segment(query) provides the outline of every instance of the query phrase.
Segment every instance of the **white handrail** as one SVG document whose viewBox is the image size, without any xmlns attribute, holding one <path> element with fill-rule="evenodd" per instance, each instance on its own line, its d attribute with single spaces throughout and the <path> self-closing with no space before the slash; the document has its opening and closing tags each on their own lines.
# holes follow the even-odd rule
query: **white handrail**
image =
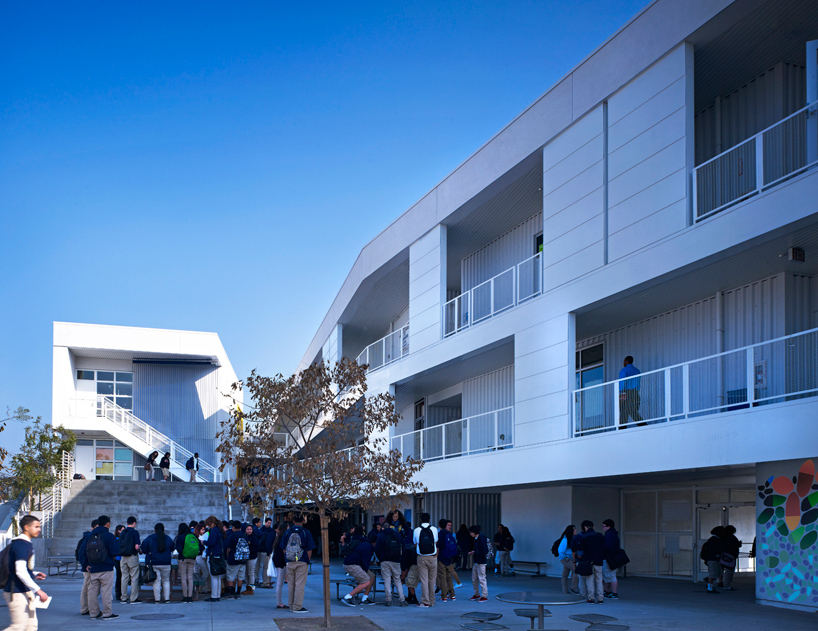
<svg viewBox="0 0 818 631">
<path fill-rule="evenodd" d="M 395 436 L 391 438 L 390 449 L 399 451 L 403 458 L 410 457 L 426 461 L 457 457 L 497 450 L 514 448 L 514 407 L 508 407 Z"/>
<path fill-rule="evenodd" d="M 801 397 L 818 395 L 818 373 L 812 369 L 818 359 L 818 327 L 806 331 L 664 367 L 574 390 L 572 400 L 574 425 L 573 436 L 586 435 L 637 425 L 651 424 L 710 414 Z M 626 381 L 635 387 L 628 389 L 623 386 Z M 622 413 L 627 416 L 622 423 Z"/>
<path fill-rule="evenodd" d="M 444 337 L 452 335 L 462 330 L 498 314 L 542 293 L 542 256 L 539 252 L 486 280 L 448 301 L 443 305 Z M 499 279 L 510 276 L 510 283 L 502 284 Z"/>
<path fill-rule="evenodd" d="M 695 221 L 700 221 L 759 192 L 818 164 L 816 157 L 807 154 L 808 141 L 796 147 L 803 155 L 787 155 L 782 162 L 792 162 L 791 168 L 782 166 L 783 173 L 767 181 L 765 167 L 771 166 L 770 160 L 781 159 L 782 147 L 765 148 L 765 137 L 772 132 L 776 131 L 796 117 L 806 114 L 806 118 L 818 115 L 815 110 L 818 105 L 817 101 L 811 103 L 732 147 L 695 167 L 692 172 Z M 731 188 L 740 189 L 729 199 L 715 207 L 699 212 L 703 194 L 709 193 L 711 197 Z M 718 162 L 727 160 L 729 156 L 740 154 L 742 148 L 750 154 L 754 154 L 755 164 L 747 166 L 745 175 L 744 157 L 739 155 L 737 165 L 728 164 L 719 168 Z M 815 127 L 810 132 L 810 126 L 805 123 L 804 135 L 815 132 Z M 730 168 L 736 166 L 739 171 L 736 175 L 728 174 Z M 743 188 L 739 178 L 744 178 L 747 185 Z M 700 184 L 708 189 L 699 191 Z M 708 176 L 713 181 L 706 181 Z M 786 150 L 794 150 L 788 146 Z"/>
<path fill-rule="evenodd" d="M 359 365 L 368 365 L 367 373 L 382 367 L 393 362 L 401 359 L 409 353 L 409 323 L 367 346 L 357 357 L 357 361 Z"/>
<path fill-rule="evenodd" d="M 97 396 L 97 416 L 106 418 L 137 438 L 148 444 L 152 450 L 170 452 L 172 461 L 180 468 L 184 468 L 186 463 L 194 454 L 137 417 L 131 412 L 119 406 L 105 396 Z M 199 458 L 199 476 L 203 471 L 210 474 L 213 482 L 221 482 L 221 471 Z"/>
</svg>

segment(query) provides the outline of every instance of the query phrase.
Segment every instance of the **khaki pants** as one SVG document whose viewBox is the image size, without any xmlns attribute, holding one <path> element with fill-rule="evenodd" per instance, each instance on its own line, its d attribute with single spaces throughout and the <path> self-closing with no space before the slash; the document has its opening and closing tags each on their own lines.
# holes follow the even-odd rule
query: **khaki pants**
<svg viewBox="0 0 818 631">
<path fill-rule="evenodd" d="M 381 564 L 381 572 L 386 602 L 392 602 L 392 586 L 398 593 L 400 602 L 405 602 L 405 597 L 403 591 L 403 586 L 400 577 L 401 573 L 400 562 L 384 561 Z"/>
<path fill-rule="evenodd" d="M 441 597 L 444 598 L 455 595 L 453 584 L 454 567 L 452 564 L 448 565 L 444 565 L 442 562 L 438 561 L 437 572 L 437 585 L 441 591 Z"/>
<path fill-rule="evenodd" d="M 422 603 L 432 607 L 435 603 L 435 592 L 437 569 L 437 560 L 436 556 L 426 556 L 418 555 L 417 560 L 419 579 L 422 589 Z"/>
<path fill-rule="evenodd" d="M 182 589 L 183 597 L 192 597 L 194 585 L 193 576 L 194 570 L 196 563 L 195 559 L 181 559 L 178 561 L 179 573 Z"/>
<path fill-rule="evenodd" d="M 122 575 L 121 584 L 121 602 L 128 601 L 127 589 L 129 584 L 131 588 L 130 603 L 135 601 L 139 598 L 140 582 L 140 567 L 138 555 L 135 554 L 130 556 L 122 557 L 120 563 Z"/>
<path fill-rule="evenodd" d="M 308 571 L 307 563 L 302 561 L 296 561 L 294 562 L 288 562 L 286 570 L 289 589 L 289 606 L 291 611 L 297 611 L 302 608 Z"/>
<path fill-rule="evenodd" d="M 100 609 L 98 600 L 101 594 L 102 602 L 102 613 L 103 617 L 108 617 L 112 615 L 113 585 L 115 578 L 115 572 L 112 570 L 103 572 L 90 573 L 90 582 L 88 592 L 88 605 L 91 618 L 100 615 Z"/>
<path fill-rule="evenodd" d="M 585 580 L 587 594 L 586 598 L 589 600 L 595 600 L 598 602 L 603 602 L 602 566 L 593 565 L 593 573 L 589 576 L 583 577 Z"/>
<path fill-rule="evenodd" d="M 571 576 L 571 584 L 570 588 L 576 590 L 578 586 L 578 575 L 576 572 L 573 560 L 567 559 L 561 559 L 560 562 L 563 565 L 561 583 L 563 593 L 569 593 L 568 580 L 570 574 Z"/>
<path fill-rule="evenodd" d="M 474 591 L 474 596 L 482 596 L 484 599 L 488 597 L 486 573 L 486 564 L 473 563 L 472 572 L 472 583 Z"/>
<path fill-rule="evenodd" d="M 194 483 L 196 482 L 196 470 L 194 469 L 190 469 L 189 471 L 188 469 L 189 475 L 189 482 Z"/>
<path fill-rule="evenodd" d="M 254 583 L 269 587 L 271 584 L 271 579 L 268 575 L 268 571 L 270 560 L 270 556 L 265 552 L 259 552 L 257 559 L 257 574 L 260 574 L 260 579 L 258 576 L 254 577 Z"/>
<path fill-rule="evenodd" d="M 81 612 L 79 613 L 83 614 L 89 611 L 88 600 L 88 589 L 90 582 L 90 572 L 82 572 L 83 578 L 83 584 L 81 590 L 80 606 Z"/>
<path fill-rule="evenodd" d="M 210 575 L 207 558 L 201 555 L 196 557 L 196 565 L 202 576 L 204 583 L 200 588 L 199 593 L 209 593 L 210 591 L 209 585 Z"/>
<path fill-rule="evenodd" d="M 258 559 L 249 559 L 246 563 L 246 584 L 248 588 L 255 588 L 255 580 L 256 568 Z"/>
<path fill-rule="evenodd" d="M 35 592 L 15 593 L 2 592 L 8 606 L 11 621 L 9 626 L 3 631 L 36 631 L 39 627 L 34 604 L 36 597 Z"/>
</svg>

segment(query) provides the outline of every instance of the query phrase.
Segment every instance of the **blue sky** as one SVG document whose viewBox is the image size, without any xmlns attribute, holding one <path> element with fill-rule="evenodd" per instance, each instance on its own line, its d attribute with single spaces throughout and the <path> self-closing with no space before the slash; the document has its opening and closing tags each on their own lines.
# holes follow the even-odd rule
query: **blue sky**
<svg viewBox="0 0 818 631">
<path fill-rule="evenodd" d="M 240 378 L 255 367 L 265 373 L 293 371 L 362 247 L 647 4 L 647 0 L 521 1 L 510 2 L 246 3 L 3 3 L 0 8 L 0 293 L 5 301 L 0 314 L 0 408 L 23 406 L 50 421 L 52 322 L 56 320 L 218 332 Z M 18 427 L 0 435 L 0 444 L 13 448 L 21 441 Z"/>
</svg>

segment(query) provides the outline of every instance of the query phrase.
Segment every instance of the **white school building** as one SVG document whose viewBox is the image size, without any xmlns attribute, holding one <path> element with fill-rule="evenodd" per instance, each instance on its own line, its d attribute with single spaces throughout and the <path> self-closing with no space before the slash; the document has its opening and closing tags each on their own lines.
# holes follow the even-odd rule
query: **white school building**
<svg viewBox="0 0 818 631">
<path fill-rule="evenodd" d="M 755 571 L 757 598 L 761 603 L 818 610 L 818 581 L 814 564 L 818 535 L 818 328 L 818 13 L 813 0 L 655 0 L 563 78 L 364 247 L 299 364 L 350 357 L 368 364 L 370 391 L 393 393 L 404 418 L 391 437 L 392 447 L 427 462 L 419 477 L 429 489 L 406 508 L 463 523 L 478 520 L 489 533 L 502 521 L 516 537 L 515 559 L 548 562 L 547 573 L 559 573 L 549 546 L 568 524 L 614 518 L 631 561 L 628 574 L 698 580 L 704 570 L 698 551 L 714 526 L 733 523 L 743 544 L 739 570 Z M 618 380 L 626 355 L 641 372 L 636 398 L 632 382 Z"/>
</svg>

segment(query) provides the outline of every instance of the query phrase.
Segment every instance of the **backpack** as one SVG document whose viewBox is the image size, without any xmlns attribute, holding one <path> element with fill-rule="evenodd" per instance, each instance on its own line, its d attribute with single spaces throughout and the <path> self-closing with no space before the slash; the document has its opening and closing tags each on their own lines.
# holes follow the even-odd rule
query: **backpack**
<svg viewBox="0 0 818 631">
<path fill-rule="evenodd" d="M 80 561 L 79 554 L 82 544 L 85 540 L 86 536 L 83 536 L 78 542 L 75 549 L 75 555 L 74 553 L 75 560 L 76 560 L 78 564 Z M 85 571 L 83 567 L 82 571 Z"/>
<path fill-rule="evenodd" d="M 285 549 L 285 560 L 288 562 L 295 562 L 300 560 L 304 554 L 303 544 L 301 537 L 300 530 L 293 530 L 288 539 Z"/>
<path fill-rule="evenodd" d="M 10 577 L 9 566 L 9 558 L 12 545 L 10 541 L 0 552 L 0 584 L 4 589 Z"/>
<path fill-rule="evenodd" d="M 503 540 L 503 547 L 508 551 L 512 551 L 514 547 L 514 543 L 515 541 L 513 537 L 508 537 Z"/>
<path fill-rule="evenodd" d="M 198 539 L 192 534 L 186 534 L 183 545 L 182 556 L 186 559 L 194 559 L 200 554 L 200 548 Z"/>
<path fill-rule="evenodd" d="M 358 546 L 362 541 L 359 539 L 355 539 L 350 541 L 340 550 L 340 554 L 345 557 L 351 554 Z"/>
<path fill-rule="evenodd" d="M 444 538 L 444 542 L 442 550 L 442 556 L 446 558 L 454 558 L 457 553 L 457 543 L 455 538 L 452 533 L 446 532 Z"/>
<path fill-rule="evenodd" d="M 436 547 L 433 534 L 430 526 L 422 527 L 421 525 L 418 540 L 418 553 L 422 555 L 434 555 Z"/>
<path fill-rule="evenodd" d="M 562 537 L 560 537 L 552 544 L 551 551 L 554 557 L 559 557 L 559 547 L 561 543 L 562 539 Z"/>
<path fill-rule="evenodd" d="M 402 555 L 403 547 L 403 543 L 400 538 L 397 532 L 392 529 L 392 535 L 389 539 L 387 546 L 387 554 L 390 559 L 400 558 Z"/>
<path fill-rule="evenodd" d="M 118 544 L 120 556 L 132 556 L 135 552 L 135 547 L 133 543 L 133 532 L 126 529 L 121 532 Z"/>
<path fill-rule="evenodd" d="M 236 547 L 233 554 L 234 561 L 245 561 L 249 560 L 250 556 L 250 550 L 248 540 L 244 537 L 240 537 L 236 543 Z"/>
<path fill-rule="evenodd" d="M 86 547 L 86 557 L 89 565 L 93 565 L 104 564 L 108 558 L 107 550 L 102 539 L 102 533 L 95 533 L 97 534 L 92 534 L 88 537 Z"/>
</svg>

